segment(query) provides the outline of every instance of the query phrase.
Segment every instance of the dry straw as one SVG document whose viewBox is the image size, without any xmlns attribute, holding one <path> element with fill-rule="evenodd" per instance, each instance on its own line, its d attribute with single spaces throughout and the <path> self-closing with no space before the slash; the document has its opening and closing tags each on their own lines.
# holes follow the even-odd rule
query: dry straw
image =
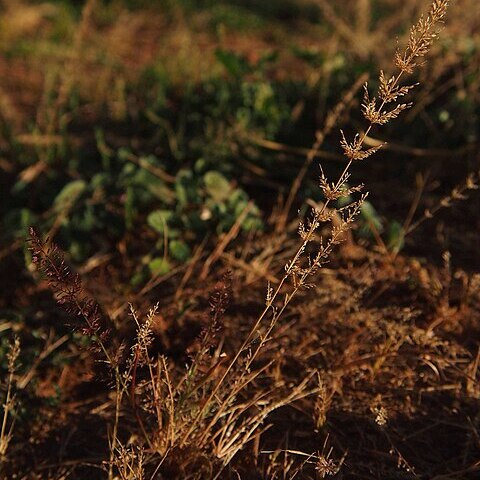
<svg viewBox="0 0 480 480">
<path fill-rule="evenodd" d="M 438 34 L 448 6 L 448 0 L 434 0 L 428 13 L 411 28 L 408 43 L 404 50 L 397 50 L 394 60 L 397 71 L 392 76 L 380 71 L 378 92 L 372 97 L 365 83 L 362 111 L 367 124 L 365 129 L 349 138 L 342 131 L 341 148 L 347 163 L 337 180 L 331 182 L 322 170 L 319 185 L 326 200 L 299 224 L 300 243 L 293 256 L 286 264 L 283 276 L 275 287 L 268 285 L 264 309 L 252 324 L 239 348 L 228 357 L 223 353 L 222 322 L 231 298 L 230 278 L 226 277 L 220 282 L 211 298 L 211 308 L 208 324 L 199 341 L 199 348 L 182 374 L 172 368 L 167 358 L 151 355 L 152 327 L 158 310 L 153 308 L 142 323 L 132 307 L 131 314 L 137 326 L 137 337 L 122 373 L 107 344 L 107 326 L 103 322 L 96 303 L 85 297 L 78 277 L 69 272 L 62 257 L 54 247 L 49 247 L 31 230 L 31 245 L 36 265 L 44 272 L 61 303 L 84 320 L 84 332 L 95 339 L 115 372 L 116 391 L 114 420 L 110 435 L 110 461 L 108 467 L 109 478 L 113 479 L 117 470 L 121 478 L 143 478 L 145 465 L 154 465 L 152 479 L 162 468 L 172 477 L 220 478 L 221 472 L 241 449 L 264 431 L 266 418 L 275 410 L 314 394 L 322 395 L 322 384 L 315 381 L 317 372 L 309 372 L 295 385 L 289 385 L 279 376 L 268 381 L 258 381 L 280 358 L 276 357 L 263 363 L 259 361 L 270 341 L 279 320 L 300 291 L 314 286 L 316 273 L 327 263 L 336 245 L 342 242 L 360 212 L 367 194 L 363 192 L 363 185 L 350 186 L 351 166 L 375 154 L 382 146 L 365 147 L 365 140 L 373 127 L 387 124 L 412 105 L 404 99 L 417 84 L 402 82 L 420 65 Z M 118 434 L 120 421 L 129 409 L 140 429 L 139 449 L 125 446 Z M 327 473 L 337 468 L 327 457 L 318 460 L 318 469 Z M 338 199 L 357 194 L 358 199 L 343 207 L 335 206 Z M 324 137 L 320 134 L 308 159 L 310 164 Z M 330 130 L 339 113 L 335 110 L 325 129 Z M 325 224 L 329 225 L 329 235 L 325 238 L 319 233 Z M 362 20 L 358 27 L 364 29 L 366 24 Z"/>
</svg>

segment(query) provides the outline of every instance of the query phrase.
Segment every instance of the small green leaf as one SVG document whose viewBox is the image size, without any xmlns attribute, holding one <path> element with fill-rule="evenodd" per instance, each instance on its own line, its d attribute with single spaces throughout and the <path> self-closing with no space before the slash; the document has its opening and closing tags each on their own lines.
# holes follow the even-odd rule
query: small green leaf
<svg viewBox="0 0 480 480">
<path fill-rule="evenodd" d="M 388 232 L 388 241 L 387 245 L 389 250 L 395 253 L 401 251 L 404 245 L 405 233 L 403 227 L 400 223 L 396 221 L 392 221 L 389 225 Z"/>
<path fill-rule="evenodd" d="M 368 201 L 364 201 L 361 207 L 361 217 L 367 221 L 369 229 L 372 229 L 372 225 L 378 232 L 381 232 L 383 228 L 382 221 L 380 217 L 375 209 L 372 204 Z"/>
<path fill-rule="evenodd" d="M 137 287 L 148 279 L 145 271 L 142 268 L 142 270 L 134 274 L 130 281 L 130 285 L 134 287 Z"/>
<path fill-rule="evenodd" d="M 247 232 L 254 231 L 261 231 L 263 226 L 261 220 L 258 218 L 251 216 L 249 216 L 243 221 L 242 225 L 242 229 Z"/>
<path fill-rule="evenodd" d="M 181 240 L 171 240 L 169 244 L 169 252 L 172 258 L 180 262 L 184 262 L 190 258 L 191 254 L 191 250 L 185 242 Z"/>
<path fill-rule="evenodd" d="M 309 48 L 295 47 L 295 45 L 292 49 L 293 54 L 298 58 L 310 64 L 310 65 L 318 67 L 323 63 L 324 59 L 324 55 L 319 49 L 313 48 Z"/>
<path fill-rule="evenodd" d="M 249 72 L 251 68 L 247 60 L 243 57 L 231 51 L 220 49 L 215 50 L 215 55 L 217 59 L 226 69 L 232 76 L 237 77 L 244 75 Z"/>
<path fill-rule="evenodd" d="M 71 207 L 77 200 L 84 191 L 87 186 L 86 182 L 82 180 L 75 180 L 66 184 L 62 189 L 57 195 L 54 201 L 54 205 L 56 209 L 60 211 Z"/>
<path fill-rule="evenodd" d="M 157 210 L 150 213 L 147 218 L 147 222 L 157 233 L 163 234 L 166 229 L 168 229 L 168 222 L 172 215 L 172 212 L 168 210 Z"/>
<path fill-rule="evenodd" d="M 231 193 L 232 189 L 228 181 L 220 172 L 214 171 L 208 171 L 204 176 L 204 180 L 207 192 L 214 201 L 218 202 L 222 202 L 228 199 Z"/>
<path fill-rule="evenodd" d="M 153 276 L 160 276 L 165 274 L 169 272 L 171 268 L 171 266 L 168 260 L 162 257 L 158 257 L 153 259 L 148 263 L 148 267 L 150 271 Z"/>
<path fill-rule="evenodd" d="M 180 207 L 185 207 L 191 201 L 195 198 L 196 194 L 196 188 L 195 181 L 193 177 L 193 172 L 190 170 L 182 169 L 177 172 L 175 183 L 175 190 L 176 198 L 177 202 Z"/>
<path fill-rule="evenodd" d="M 126 190 L 125 203 L 124 211 L 125 223 L 127 230 L 131 230 L 133 226 L 136 211 L 134 206 L 135 200 L 133 187 L 129 186 Z"/>
</svg>

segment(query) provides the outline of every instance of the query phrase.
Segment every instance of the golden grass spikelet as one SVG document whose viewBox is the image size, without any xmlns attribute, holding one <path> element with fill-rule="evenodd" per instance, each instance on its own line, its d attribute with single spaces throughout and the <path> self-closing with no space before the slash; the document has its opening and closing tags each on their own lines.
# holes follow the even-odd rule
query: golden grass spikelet
<svg viewBox="0 0 480 480">
<path fill-rule="evenodd" d="M 386 104 L 397 101 L 396 100 L 400 97 L 406 96 L 410 91 L 418 85 L 417 83 L 410 85 L 401 86 L 397 84 L 397 80 L 395 75 L 391 76 L 387 79 L 383 70 L 381 70 L 379 78 L 379 98 Z M 367 86 L 365 84 L 365 89 L 367 90 Z M 368 90 L 365 94 L 368 95 Z"/>
<path fill-rule="evenodd" d="M 343 178 L 341 183 L 339 182 L 335 183 L 329 183 L 321 166 L 320 165 L 321 175 L 319 181 L 319 185 L 325 198 L 330 201 L 334 201 L 340 198 L 350 196 L 351 194 L 361 192 L 365 188 L 363 184 L 351 187 L 346 185 L 350 177 L 350 174 L 346 173 Z M 318 216 L 321 222 L 325 222 L 330 220 L 335 213 L 332 211 L 322 211 L 317 209 Z"/>
<path fill-rule="evenodd" d="M 372 147 L 366 150 L 363 149 L 363 137 L 360 137 L 360 134 L 356 134 L 352 142 L 348 142 L 342 129 L 341 133 L 342 139 L 340 143 L 346 157 L 351 161 L 363 160 L 369 157 L 374 154 L 381 149 L 383 145 Z M 370 121 L 373 123 L 381 123 L 383 122 L 378 122 Z M 372 116 L 377 114 L 372 112 L 371 114 Z M 340 195 L 338 198 L 344 195 Z"/>
<path fill-rule="evenodd" d="M 411 74 L 418 63 L 414 59 L 423 57 L 427 54 L 434 40 L 438 35 L 440 31 L 438 24 L 441 23 L 447 12 L 449 0 L 434 0 L 430 9 L 426 17 L 422 15 L 416 24 L 411 28 L 409 36 L 409 41 L 406 48 L 402 54 L 398 49 L 395 55 L 395 65 L 403 72 Z"/>
<path fill-rule="evenodd" d="M 118 471 L 119 477 L 122 480 L 144 480 L 145 478 L 144 466 L 145 460 L 145 453 L 142 447 L 126 447 L 122 445 L 119 445 L 116 450 L 116 454 L 114 460 L 115 465 Z"/>
<path fill-rule="evenodd" d="M 391 77 L 390 81 L 383 85 L 380 81 L 380 98 L 385 93 L 385 100 L 384 98 L 381 106 L 378 110 L 376 97 L 370 99 L 368 91 L 368 85 L 365 83 L 364 92 L 364 100 L 362 104 L 362 109 L 365 119 L 369 121 L 372 124 L 384 125 L 399 115 L 403 111 L 411 107 L 414 103 L 404 103 L 398 105 L 389 111 L 383 111 L 382 106 L 386 104 L 391 102 L 400 95 L 400 87 L 395 84 L 395 77 Z M 405 95 L 414 86 L 409 86 L 404 89 Z M 387 88 L 387 91 L 382 92 L 382 88 Z"/>
</svg>

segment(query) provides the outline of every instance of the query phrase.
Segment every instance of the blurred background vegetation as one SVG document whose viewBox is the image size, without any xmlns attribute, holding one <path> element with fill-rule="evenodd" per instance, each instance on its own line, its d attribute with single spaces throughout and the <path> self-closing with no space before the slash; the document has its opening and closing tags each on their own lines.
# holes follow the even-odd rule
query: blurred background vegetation
<svg viewBox="0 0 480 480">
<path fill-rule="evenodd" d="M 209 233 L 216 235 L 229 230 L 252 198 L 253 202 L 241 224 L 244 232 L 261 230 L 279 195 L 284 195 L 303 162 L 301 155 L 291 155 L 292 148 L 308 148 L 327 113 L 362 72 L 374 73 L 389 67 L 397 38 L 405 34 L 406 24 L 423 8 L 422 2 L 409 1 L 399 10 L 396 1 L 370 2 L 345 1 L 345 11 L 336 11 L 328 2 L 298 1 L 254 2 L 166 1 L 144 2 L 98 2 L 84 11 L 82 2 L 4 2 L 0 41 L 2 52 L 1 120 L 2 158 L 2 244 L 21 246 L 27 225 L 36 224 L 67 248 L 73 261 L 81 263 L 135 233 L 145 232 L 139 245 L 132 247 L 155 274 L 189 258 L 193 247 Z M 429 171 L 438 180 L 441 171 L 449 170 L 448 178 L 455 182 L 473 168 L 478 140 L 478 15 L 456 1 L 449 24 L 419 80 L 423 84 L 421 96 L 401 127 L 393 126 L 381 140 L 395 137 L 393 158 L 365 167 L 368 178 L 385 185 L 391 177 L 400 177 L 411 194 L 415 189 L 414 173 Z M 408 193 L 398 192 L 375 205 L 388 222 L 404 214 L 409 200 Z M 318 171 L 314 165 L 309 181 L 299 195 L 317 200 L 315 184 Z M 335 170 L 336 136 L 323 147 Z M 132 279 L 135 284 L 145 281 L 149 274 L 142 269 Z M 381 202 L 395 202 L 400 210 L 391 212 Z"/>
</svg>

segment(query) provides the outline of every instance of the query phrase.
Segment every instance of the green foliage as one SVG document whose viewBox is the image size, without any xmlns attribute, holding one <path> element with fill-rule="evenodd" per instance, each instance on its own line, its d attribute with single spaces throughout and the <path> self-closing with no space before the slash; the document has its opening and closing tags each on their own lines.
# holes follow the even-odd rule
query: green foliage
<svg viewBox="0 0 480 480">
<path fill-rule="evenodd" d="M 164 258 L 158 257 L 153 259 L 148 263 L 148 267 L 150 271 L 153 276 L 160 276 L 166 274 L 170 270 L 171 266 L 168 260 Z"/>
<path fill-rule="evenodd" d="M 363 223 L 363 224 L 359 232 L 365 236 L 372 236 L 373 233 L 381 233 L 383 230 L 383 224 L 382 220 L 374 207 L 371 202 L 365 201 L 362 206 L 360 215 L 360 219 Z"/>
<path fill-rule="evenodd" d="M 225 68 L 232 76 L 237 77 L 243 76 L 251 71 L 251 67 L 246 58 L 233 52 L 220 49 L 216 49 L 215 54 L 217 59 Z"/>
<path fill-rule="evenodd" d="M 223 27 L 229 30 L 233 29 L 237 31 L 246 32 L 254 30 L 258 30 L 263 27 L 265 23 L 261 16 L 242 7 L 243 6 L 216 4 L 211 7 L 209 11 L 211 18 L 209 23 L 212 28 L 217 29 Z"/>
<path fill-rule="evenodd" d="M 184 241 L 172 239 L 169 243 L 169 252 L 171 257 L 175 260 L 180 262 L 184 262 L 188 260 L 191 255 L 191 251 L 188 245 Z"/>
<path fill-rule="evenodd" d="M 205 186 L 207 194 L 211 197 L 211 199 L 218 203 L 223 202 L 228 199 L 232 191 L 231 186 L 227 179 L 219 172 L 215 171 L 209 171 L 204 175 L 203 179 Z"/>
<path fill-rule="evenodd" d="M 80 197 L 82 193 L 86 190 L 87 186 L 86 182 L 82 180 L 75 180 L 66 184 L 61 190 L 55 198 L 53 204 L 54 208 L 57 212 L 68 211 L 76 202 Z"/>
<path fill-rule="evenodd" d="M 403 227 L 400 223 L 396 221 L 391 221 L 388 227 L 387 236 L 387 247 L 391 252 L 396 253 L 400 252 L 404 246 L 405 233 Z"/>
<path fill-rule="evenodd" d="M 178 262 L 184 262 L 190 258 L 191 250 L 188 240 L 198 239 L 212 231 L 219 233 L 228 231 L 247 207 L 250 198 L 242 189 L 234 187 L 223 174 L 217 171 L 209 171 L 201 176 L 193 170 L 180 170 L 177 175 L 175 184 L 176 200 L 175 208 L 169 209 L 159 209 L 150 213 L 147 218 L 147 223 L 159 236 L 157 247 L 158 251 L 162 252 L 167 238 L 169 257 Z M 252 205 L 240 226 L 244 231 L 261 229 L 262 225 L 258 208 Z"/>
<path fill-rule="evenodd" d="M 279 2 L 258 2 L 173 0 L 166 2 L 129 2 L 131 9 L 160 6 L 166 15 L 202 11 L 207 25 L 216 29 L 220 43 L 214 53 L 216 61 L 210 77 L 199 80 L 187 77 L 179 84 L 174 82 L 162 59 L 153 60 L 137 78 L 118 76 L 113 83 L 121 86 L 121 96 L 126 105 L 125 116 L 117 117 L 106 107 L 93 126 L 85 127 L 83 112 L 91 109 L 91 101 L 77 85 L 72 86 L 61 112 L 56 136 L 60 138 L 50 145 L 33 145 L 19 143 L 6 122 L 2 122 L 2 138 L 11 148 L 6 156 L 16 166 L 5 185 L 9 194 L 2 207 L 3 230 L 0 235 L 3 244 L 24 237 L 27 225 L 36 224 L 45 232 L 54 227 L 56 239 L 79 262 L 119 241 L 127 234 L 142 232 L 138 256 L 166 257 L 171 265 L 188 261 L 195 246 L 207 236 L 214 237 L 229 230 L 248 205 L 249 210 L 241 225 L 242 232 L 264 228 L 260 208 L 271 208 L 269 194 L 255 192 L 245 171 L 245 161 L 265 169 L 270 179 L 286 187 L 299 169 L 277 168 L 275 156 L 251 147 L 251 139 L 270 139 L 294 146 L 309 147 L 320 117 L 339 100 L 339 94 L 359 72 L 374 65 L 351 61 L 341 50 L 327 57 L 321 47 L 291 46 L 290 53 L 310 68 L 323 69 L 329 73 L 324 89 L 323 80 L 312 89 L 306 80 L 278 79 L 271 74 L 280 58 L 278 50 L 266 49 L 249 56 L 228 49 L 222 39 L 229 30 L 250 31 L 270 27 L 273 21 L 298 19 L 315 23 L 321 19 L 320 9 L 311 2 L 303 5 L 287 0 Z M 75 28 L 81 17 L 81 5 L 57 1 L 44 19 L 49 31 L 42 43 L 26 36 L 7 46 L 4 54 L 28 59 L 34 56 L 65 55 L 63 43 L 71 44 Z M 459 94 L 445 99 L 431 108 L 439 126 L 457 145 L 478 139 L 478 108 L 471 98 Z M 402 248 L 403 242 L 395 231 L 395 225 L 380 217 L 371 203 L 366 202 L 362 208 L 359 234 L 372 239 L 372 228 L 386 236 L 394 249 Z M 123 3 L 101 3 L 95 11 L 92 22 L 101 29 L 113 23 Z M 52 70 L 46 78 L 43 100 L 48 107 L 53 107 L 58 96 L 59 74 Z M 432 137 L 424 124 L 408 129 L 408 141 L 412 144 Z M 40 161 L 49 166 L 31 181 L 20 173 L 34 167 Z M 292 123 L 292 112 L 302 101 L 306 104 L 301 118 Z M 99 63 L 119 65 L 103 51 L 97 53 Z M 464 62 L 468 63 L 476 49 L 474 43 L 466 45 Z M 32 124 L 26 133 L 42 136 L 41 125 Z M 477 80 L 472 73 L 464 78 L 467 87 Z"/>
<path fill-rule="evenodd" d="M 148 215 L 147 222 L 156 232 L 163 235 L 167 230 L 168 220 L 173 216 L 172 212 L 168 210 L 156 210 Z"/>
</svg>

